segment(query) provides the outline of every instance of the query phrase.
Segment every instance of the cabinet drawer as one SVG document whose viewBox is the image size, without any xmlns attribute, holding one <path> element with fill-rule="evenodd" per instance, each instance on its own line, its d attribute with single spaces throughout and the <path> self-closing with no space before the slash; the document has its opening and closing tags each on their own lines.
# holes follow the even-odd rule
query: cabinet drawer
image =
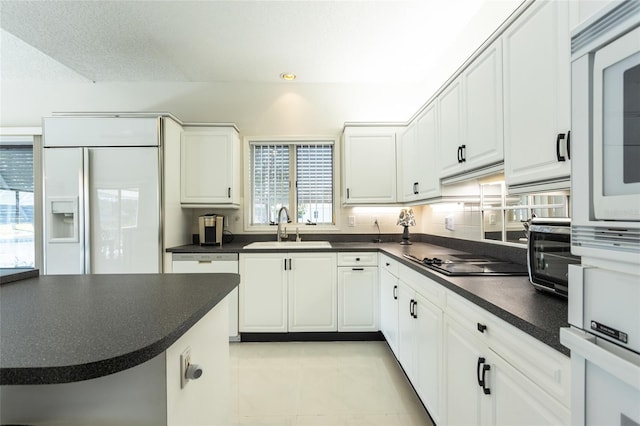
<svg viewBox="0 0 640 426">
<path fill-rule="evenodd" d="M 375 252 L 338 252 L 338 266 L 378 266 L 378 254 Z"/>
<path fill-rule="evenodd" d="M 381 254 L 380 257 L 380 264 L 384 270 L 386 270 L 394 276 L 398 278 L 399 263 L 398 261 L 387 256 Z"/>
<path fill-rule="evenodd" d="M 444 287 L 418 272 L 404 265 L 399 265 L 398 272 L 398 276 L 400 280 L 411 287 L 415 291 L 433 304 L 441 308 L 444 306 L 445 296 L 445 291 Z"/>
<path fill-rule="evenodd" d="M 488 318 L 491 314 L 459 296 L 451 292 L 447 292 L 446 297 L 446 311 L 449 316 L 453 318 L 468 331 L 485 343 L 488 335 L 493 332 L 493 328 L 488 326 Z"/>
</svg>

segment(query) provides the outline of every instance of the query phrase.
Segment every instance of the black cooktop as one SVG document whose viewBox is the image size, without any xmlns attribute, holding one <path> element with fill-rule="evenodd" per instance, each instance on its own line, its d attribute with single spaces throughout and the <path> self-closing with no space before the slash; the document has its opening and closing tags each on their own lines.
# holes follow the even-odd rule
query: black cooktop
<svg viewBox="0 0 640 426">
<path fill-rule="evenodd" d="M 409 254 L 404 254 L 403 256 L 428 268 L 439 272 L 449 276 L 528 276 L 527 266 L 507 261 L 503 261 L 486 256 L 469 254 L 443 255 L 436 255 L 432 257 L 426 257 L 422 258 Z"/>
</svg>

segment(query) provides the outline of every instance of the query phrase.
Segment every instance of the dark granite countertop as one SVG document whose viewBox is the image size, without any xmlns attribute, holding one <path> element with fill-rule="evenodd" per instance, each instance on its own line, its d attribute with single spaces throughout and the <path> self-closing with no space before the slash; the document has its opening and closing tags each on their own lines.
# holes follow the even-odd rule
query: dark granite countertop
<svg viewBox="0 0 640 426">
<path fill-rule="evenodd" d="M 90 379 L 118 372 L 145 362 L 163 352 L 225 297 L 239 282 L 239 274 L 123 274 L 119 275 L 53 275 L 30 278 L 1 285 L 0 290 L 0 385 L 65 383 Z"/>
<path fill-rule="evenodd" d="M 37 277 L 39 274 L 39 270 L 32 268 L 0 268 L 0 284 L 4 284 L 28 278 Z"/>
<path fill-rule="evenodd" d="M 294 251 L 380 251 L 394 258 L 403 264 L 421 273 L 470 301 L 565 355 L 569 355 L 569 350 L 560 343 L 559 337 L 560 327 L 568 327 L 567 300 L 560 297 L 538 291 L 530 284 L 528 277 L 480 277 L 476 276 L 462 277 L 450 277 L 431 270 L 401 256 L 409 250 L 419 257 L 428 257 L 437 254 L 451 254 L 463 252 L 480 252 L 498 258 L 503 258 L 520 263 L 526 262 L 525 250 L 484 243 L 457 241 L 454 248 L 447 247 L 448 239 L 438 237 L 425 242 L 415 242 L 410 246 L 404 246 L 397 243 L 349 242 L 331 242 L 332 248 L 320 249 L 298 249 Z M 219 247 L 192 245 L 169 248 L 167 252 L 180 253 L 220 253 L 225 252 L 244 253 L 277 252 L 277 249 L 242 249 L 248 242 L 238 242 Z"/>
</svg>

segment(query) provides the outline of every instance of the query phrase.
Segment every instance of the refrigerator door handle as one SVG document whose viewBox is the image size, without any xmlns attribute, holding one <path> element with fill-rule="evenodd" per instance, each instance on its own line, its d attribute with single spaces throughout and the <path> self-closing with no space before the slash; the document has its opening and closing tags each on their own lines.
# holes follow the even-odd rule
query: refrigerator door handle
<svg viewBox="0 0 640 426">
<path fill-rule="evenodd" d="M 83 269 L 82 273 L 87 274 L 91 273 L 91 249 L 90 206 L 90 148 L 83 148 L 83 173 L 81 185 L 81 191 L 83 211 L 82 217 L 84 218 L 83 229 L 84 237 L 82 251 L 84 255 Z"/>
</svg>

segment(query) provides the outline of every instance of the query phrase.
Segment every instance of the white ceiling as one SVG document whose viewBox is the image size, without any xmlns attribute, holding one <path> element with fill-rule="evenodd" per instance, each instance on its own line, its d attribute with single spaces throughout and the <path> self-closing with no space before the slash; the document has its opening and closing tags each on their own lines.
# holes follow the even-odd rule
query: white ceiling
<svg viewBox="0 0 640 426">
<path fill-rule="evenodd" d="M 277 82 L 280 72 L 294 72 L 302 83 L 396 83 L 419 82 L 427 79 L 453 46 L 489 17 L 500 22 L 520 4 L 522 0 L 496 0 L 288 1 L 101 1 L 28 1 L 0 0 L 0 17 L 3 79 L 25 78 L 57 80 L 77 78 L 100 82 L 138 82 L 142 81 L 189 82 Z M 471 51 L 482 43 L 487 35 L 485 30 L 482 36 L 467 42 Z"/>
</svg>

